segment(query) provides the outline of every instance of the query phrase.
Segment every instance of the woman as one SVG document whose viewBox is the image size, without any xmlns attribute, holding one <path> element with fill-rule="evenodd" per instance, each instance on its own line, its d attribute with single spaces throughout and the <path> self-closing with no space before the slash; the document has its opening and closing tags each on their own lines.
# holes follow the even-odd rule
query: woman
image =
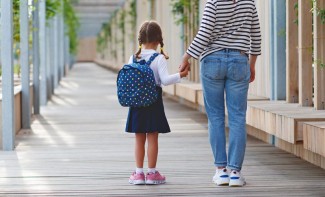
<svg viewBox="0 0 325 197">
<path fill-rule="evenodd" d="M 189 64 L 189 59 L 192 57 L 196 59 L 200 57 L 201 65 L 201 78 L 204 96 L 205 106 L 208 118 L 210 142 L 214 157 L 216 170 L 213 180 L 217 185 L 244 186 L 246 183 L 241 171 L 245 153 L 246 143 L 246 120 L 247 98 L 249 83 L 254 81 L 255 77 L 255 65 L 257 56 L 261 54 L 261 39 L 259 22 L 254 0 L 208 0 L 204 12 L 199 31 L 184 56 L 179 70 L 185 69 Z M 228 158 L 226 152 L 225 119 L 225 99 L 227 104 L 229 125 L 229 143 Z"/>
</svg>

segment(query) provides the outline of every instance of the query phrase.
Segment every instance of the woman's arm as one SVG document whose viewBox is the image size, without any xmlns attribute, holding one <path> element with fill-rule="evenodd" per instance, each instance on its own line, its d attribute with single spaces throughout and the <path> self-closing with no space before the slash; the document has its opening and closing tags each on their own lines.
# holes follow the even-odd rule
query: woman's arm
<svg viewBox="0 0 325 197">
<path fill-rule="evenodd" d="M 250 55 L 249 63 L 250 65 L 250 70 L 251 74 L 250 79 L 250 83 L 254 81 L 255 79 L 255 67 L 256 61 L 258 56 L 254 55 Z"/>
<path fill-rule="evenodd" d="M 250 83 L 254 81 L 255 79 L 255 66 L 258 54 L 259 55 L 261 55 L 261 38 L 260 25 L 257 11 L 255 7 L 252 19 L 251 34 L 251 41 L 250 56 L 250 60 L 249 58 L 251 76 L 250 77 Z"/>
<path fill-rule="evenodd" d="M 215 5 L 213 0 L 208 0 L 206 4 L 201 23 L 200 28 L 196 36 L 186 52 L 183 57 L 182 64 L 181 62 L 180 69 L 181 71 L 185 69 L 185 68 L 189 66 L 189 64 L 188 60 L 192 57 L 196 59 L 198 59 L 201 54 L 208 45 L 210 43 L 211 37 L 212 34 L 215 27 L 216 19 L 216 5 Z"/>
</svg>

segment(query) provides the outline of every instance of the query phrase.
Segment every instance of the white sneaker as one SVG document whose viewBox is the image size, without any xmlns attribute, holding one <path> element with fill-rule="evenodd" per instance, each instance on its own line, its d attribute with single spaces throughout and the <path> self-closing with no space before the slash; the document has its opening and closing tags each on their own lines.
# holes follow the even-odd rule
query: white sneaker
<svg viewBox="0 0 325 197">
<path fill-rule="evenodd" d="M 231 187 L 241 187 L 245 185 L 246 183 L 245 179 L 241 173 L 241 172 L 234 170 L 232 170 L 230 174 L 230 178 L 229 185 Z"/>
<path fill-rule="evenodd" d="M 213 182 L 219 186 L 224 185 L 228 185 L 229 183 L 229 174 L 227 168 L 222 168 L 224 169 L 218 169 L 216 172 L 216 173 L 213 178 Z"/>
</svg>

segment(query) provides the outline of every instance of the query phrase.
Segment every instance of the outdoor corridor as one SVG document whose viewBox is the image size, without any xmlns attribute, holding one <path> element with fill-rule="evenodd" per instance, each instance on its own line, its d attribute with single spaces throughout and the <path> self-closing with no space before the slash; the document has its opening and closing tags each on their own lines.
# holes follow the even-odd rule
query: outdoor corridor
<svg viewBox="0 0 325 197">
<path fill-rule="evenodd" d="M 167 177 L 167 183 L 159 186 L 137 186 L 129 185 L 128 179 L 135 167 L 134 156 L 134 140 L 133 135 L 124 132 L 127 110 L 119 105 L 116 94 L 116 74 L 110 71 L 91 63 L 75 64 L 75 66 L 62 81 L 48 105 L 41 109 L 41 116 L 33 116 L 32 130 L 22 130 L 16 138 L 16 151 L 0 151 L 0 196 L 122 196 L 225 196 L 325 196 L 325 171 L 294 156 L 253 138 L 249 137 L 243 172 L 247 181 L 247 186 L 242 188 L 218 187 L 211 182 L 214 171 L 213 162 L 208 137 L 206 116 L 202 113 L 188 108 L 167 98 L 164 99 L 166 114 L 173 132 L 160 136 L 160 149 L 157 168 Z"/>
</svg>

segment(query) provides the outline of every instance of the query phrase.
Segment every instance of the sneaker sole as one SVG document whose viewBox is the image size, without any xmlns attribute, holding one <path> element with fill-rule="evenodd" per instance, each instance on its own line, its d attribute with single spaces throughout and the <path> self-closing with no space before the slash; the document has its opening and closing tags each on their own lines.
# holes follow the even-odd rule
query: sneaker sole
<svg viewBox="0 0 325 197">
<path fill-rule="evenodd" d="M 143 180 L 129 180 L 129 183 L 135 185 L 145 185 L 145 181 Z"/>
<path fill-rule="evenodd" d="M 232 187 L 242 187 L 246 185 L 246 182 L 242 183 L 244 182 L 237 180 L 232 180 L 229 182 L 229 186 Z"/>
<path fill-rule="evenodd" d="M 217 180 L 213 180 L 214 183 L 219 186 L 225 186 L 229 185 L 229 178 L 224 178 Z"/>
<path fill-rule="evenodd" d="M 160 181 L 156 180 L 147 180 L 145 183 L 149 185 L 156 185 L 160 184 L 164 184 L 167 182 L 164 180 Z"/>
</svg>

